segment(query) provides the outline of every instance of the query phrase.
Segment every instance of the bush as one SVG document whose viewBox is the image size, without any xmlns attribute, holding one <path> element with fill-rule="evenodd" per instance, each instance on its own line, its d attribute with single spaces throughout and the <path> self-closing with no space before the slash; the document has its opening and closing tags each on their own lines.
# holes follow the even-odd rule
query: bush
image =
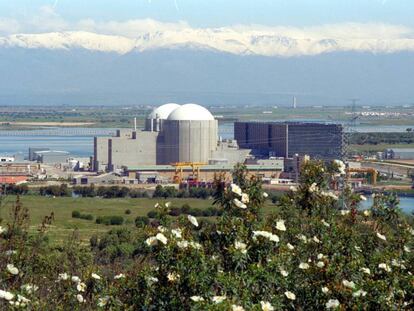
<svg viewBox="0 0 414 311">
<path fill-rule="evenodd" d="M 145 226 L 149 224 L 149 218 L 145 216 L 137 216 L 135 219 L 135 226 L 140 228 Z"/>
<path fill-rule="evenodd" d="M 80 211 L 75 210 L 73 211 L 72 212 L 72 218 L 80 218 L 81 214 Z"/>
<path fill-rule="evenodd" d="M 176 207 L 172 207 L 169 212 L 170 217 L 171 216 L 176 216 L 174 217 L 181 215 L 181 208 Z"/>
<path fill-rule="evenodd" d="M 124 218 L 121 216 L 100 216 L 96 218 L 96 222 L 97 224 L 112 225 L 122 225 L 124 222 Z"/>
<path fill-rule="evenodd" d="M 131 211 L 132 210 L 129 209 L 125 210 L 125 214 L 128 215 L 132 214 L 131 213 Z"/>
<path fill-rule="evenodd" d="M 153 211 L 149 211 L 147 214 L 148 218 L 158 218 L 158 212 L 154 210 Z"/>
<path fill-rule="evenodd" d="M 192 209 L 190 205 L 186 203 L 182 205 L 181 209 L 181 213 L 184 214 L 189 214 L 190 210 Z"/>
</svg>

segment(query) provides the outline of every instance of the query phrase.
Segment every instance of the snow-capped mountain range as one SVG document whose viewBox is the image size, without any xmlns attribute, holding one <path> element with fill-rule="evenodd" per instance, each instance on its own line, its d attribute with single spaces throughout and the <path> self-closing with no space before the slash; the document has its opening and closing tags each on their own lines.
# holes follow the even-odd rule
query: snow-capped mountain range
<svg viewBox="0 0 414 311">
<path fill-rule="evenodd" d="M 210 50 L 239 55 L 279 56 L 283 57 L 315 55 L 333 52 L 353 52 L 392 53 L 406 51 L 414 51 L 414 35 L 409 34 L 403 35 L 398 33 L 391 35 L 387 34 L 382 37 L 355 34 L 351 33 L 334 37 L 304 33 L 296 33 L 285 35 L 280 31 L 239 30 L 231 28 L 205 29 L 184 28 L 178 29 L 138 33 L 135 37 L 128 36 L 101 34 L 84 31 L 70 31 L 30 34 L 16 34 L 0 37 L 0 47 L 6 48 L 15 47 L 33 49 L 43 49 L 60 50 L 83 49 L 102 52 L 112 52 L 120 54 L 124 54 L 134 51 L 145 51 L 159 49 L 171 49 L 182 48 L 194 50 Z"/>
</svg>

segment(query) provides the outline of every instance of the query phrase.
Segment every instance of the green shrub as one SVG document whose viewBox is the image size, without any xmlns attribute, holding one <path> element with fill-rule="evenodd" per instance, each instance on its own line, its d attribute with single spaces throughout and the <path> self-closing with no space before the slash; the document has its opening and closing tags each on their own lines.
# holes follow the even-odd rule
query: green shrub
<svg viewBox="0 0 414 311">
<path fill-rule="evenodd" d="M 149 224 L 149 218 L 146 216 L 137 216 L 135 219 L 135 226 L 138 227 L 144 227 L 144 226 Z"/>
<path fill-rule="evenodd" d="M 147 213 L 148 218 L 157 218 L 158 216 L 158 212 L 154 210 L 150 211 Z"/>
<path fill-rule="evenodd" d="M 132 213 L 130 209 L 126 209 L 128 210 L 125 210 L 125 213 L 126 215 L 130 215 Z"/>
<path fill-rule="evenodd" d="M 100 216 L 96 218 L 96 222 L 97 224 L 112 225 L 122 225 L 124 222 L 124 218 L 121 216 Z"/>
<path fill-rule="evenodd" d="M 75 210 L 73 211 L 72 212 L 72 218 L 80 218 L 81 214 L 80 211 Z"/>
</svg>

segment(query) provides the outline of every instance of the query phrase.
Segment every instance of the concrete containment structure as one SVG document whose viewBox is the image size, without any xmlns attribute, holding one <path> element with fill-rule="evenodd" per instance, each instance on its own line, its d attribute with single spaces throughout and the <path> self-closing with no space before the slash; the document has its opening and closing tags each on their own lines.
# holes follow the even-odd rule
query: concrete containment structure
<svg viewBox="0 0 414 311">
<path fill-rule="evenodd" d="M 180 107 L 180 105 L 173 103 L 168 103 L 153 109 L 153 110 L 148 116 L 145 122 L 145 131 L 153 131 L 158 132 L 162 131 L 162 125 L 163 123 L 174 110 Z"/>
<path fill-rule="evenodd" d="M 217 147 L 218 133 L 218 122 L 208 110 L 201 106 L 194 104 L 186 104 L 174 110 L 163 123 L 163 129 L 164 143 L 162 147 L 163 160 L 164 164 L 175 162 L 208 162 Z"/>
</svg>

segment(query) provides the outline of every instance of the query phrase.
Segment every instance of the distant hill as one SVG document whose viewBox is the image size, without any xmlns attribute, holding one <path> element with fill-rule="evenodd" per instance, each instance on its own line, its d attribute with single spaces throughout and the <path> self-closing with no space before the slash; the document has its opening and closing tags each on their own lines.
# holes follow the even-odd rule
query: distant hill
<svg viewBox="0 0 414 311">
<path fill-rule="evenodd" d="M 378 104 L 414 104 L 414 52 L 377 53 L 365 52 L 327 52 L 315 55 L 295 56 L 265 56 L 246 53 L 236 54 L 199 46 L 178 46 L 140 50 L 123 46 L 115 46 L 112 51 L 96 48 L 89 49 L 78 45 L 69 45 L 62 48 L 45 48 L 43 44 L 34 45 L 14 44 L 0 40 L 0 104 L 157 104 L 169 101 L 184 102 L 194 101 L 205 105 L 250 104 L 282 105 L 291 103 L 291 95 L 296 94 L 299 105 L 338 105 L 349 104 L 348 98 L 357 97 L 361 99 L 361 104 L 371 105 Z M 123 49 L 121 54 L 117 49 Z"/>
</svg>

